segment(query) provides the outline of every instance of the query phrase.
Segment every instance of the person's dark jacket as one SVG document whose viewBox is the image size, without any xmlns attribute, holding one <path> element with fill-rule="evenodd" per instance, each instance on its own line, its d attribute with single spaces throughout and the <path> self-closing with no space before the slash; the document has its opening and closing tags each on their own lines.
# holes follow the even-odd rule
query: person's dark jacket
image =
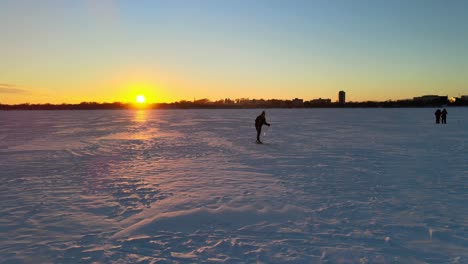
<svg viewBox="0 0 468 264">
<path fill-rule="evenodd" d="M 260 128 L 262 125 L 266 125 L 270 126 L 270 124 L 266 122 L 266 119 L 264 115 L 260 115 L 256 118 L 255 122 L 255 126 L 256 128 Z"/>
</svg>

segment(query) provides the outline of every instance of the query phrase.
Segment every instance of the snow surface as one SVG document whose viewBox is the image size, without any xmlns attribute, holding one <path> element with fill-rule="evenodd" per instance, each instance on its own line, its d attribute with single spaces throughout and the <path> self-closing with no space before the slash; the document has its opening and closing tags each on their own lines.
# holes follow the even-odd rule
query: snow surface
<svg viewBox="0 0 468 264">
<path fill-rule="evenodd" d="M 267 109 L 267 119 L 272 125 L 264 135 L 264 145 L 255 144 L 254 119 L 262 110 L 48 111 L 0 111 L 0 263 L 9 263 L 316 263 L 468 263 L 468 108 L 449 108 L 448 125 L 434 125 L 433 108 L 416 109 Z"/>
</svg>

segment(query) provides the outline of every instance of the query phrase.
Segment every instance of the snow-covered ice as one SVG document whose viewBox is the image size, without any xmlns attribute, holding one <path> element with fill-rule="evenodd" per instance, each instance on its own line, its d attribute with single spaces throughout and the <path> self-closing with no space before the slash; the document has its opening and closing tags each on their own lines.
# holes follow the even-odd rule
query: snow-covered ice
<svg viewBox="0 0 468 264">
<path fill-rule="evenodd" d="M 435 125 L 432 108 L 404 109 L 267 109 L 267 119 L 272 125 L 264 137 L 264 145 L 255 144 L 254 119 L 263 109 L 243 110 L 27 111 L 0 111 L 0 263 L 346 263 L 468 263 L 468 108 L 449 108 L 448 125 Z"/>
</svg>

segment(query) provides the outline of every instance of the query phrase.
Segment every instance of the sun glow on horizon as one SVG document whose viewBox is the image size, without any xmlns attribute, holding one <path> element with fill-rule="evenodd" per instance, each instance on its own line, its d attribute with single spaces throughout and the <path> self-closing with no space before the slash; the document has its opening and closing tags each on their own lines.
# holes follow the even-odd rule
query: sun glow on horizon
<svg viewBox="0 0 468 264">
<path fill-rule="evenodd" d="M 136 98 L 136 102 L 140 104 L 144 104 L 146 100 L 144 95 L 138 95 Z"/>
<path fill-rule="evenodd" d="M 146 105 L 150 105 L 156 103 L 156 100 L 163 100 L 162 98 L 163 94 L 160 89 L 159 85 L 157 85 L 155 81 L 148 80 L 144 76 L 140 77 L 137 76 L 132 79 L 140 79 L 139 81 L 131 80 L 118 81 L 117 84 L 120 88 L 120 97 L 123 101 L 134 104 L 135 106 L 142 107 Z"/>
</svg>

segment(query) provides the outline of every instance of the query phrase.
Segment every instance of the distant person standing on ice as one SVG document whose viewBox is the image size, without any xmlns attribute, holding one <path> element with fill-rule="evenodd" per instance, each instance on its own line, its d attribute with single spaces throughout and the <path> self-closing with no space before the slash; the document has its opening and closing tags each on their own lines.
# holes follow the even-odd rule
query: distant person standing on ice
<svg viewBox="0 0 468 264">
<path fill-rule="evenodd" d="M 446 109 L 444 108 L 441 113 L 441 120 L 442 124 L 446 124 L 446 119 L 447 113 L 448 113 Z"/>
<path fill-rule="evenodd" d="M 440 109 L 437 109 L 435 113 L 434 112 L 436 119 L 436 124 L 439 124 L 440 122 L 440 118 L 442 113 Z"/>
<path fill-rule="evenodd" d="M 261 111 L 263 112 L 255 119 L 255 125 L 257 132 L 257 143 L 262 144 L 261 140 L 260 142 L 260 138 L 261 130 L 263 125 L 267 125 L 270 126 L 270 124 L 266 122 L 265 113 L 265 111 Z"/>
</svg>

